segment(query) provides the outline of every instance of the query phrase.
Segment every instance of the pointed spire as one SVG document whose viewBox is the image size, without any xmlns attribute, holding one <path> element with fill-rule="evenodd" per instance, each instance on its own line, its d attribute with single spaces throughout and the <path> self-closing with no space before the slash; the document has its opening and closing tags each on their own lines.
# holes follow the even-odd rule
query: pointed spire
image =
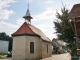
<svg viewBox="0 0 80 60">
<path fill-rule="evenodd" d="M 28 5 L 28 10 L 29 8 L 29 3 Z"/>
<path fill-rule="evenodd" d="M 25 16 L 23 16 L 24 19 L 28 21 L 28 23 L 31 23 L 31 19 L 33 19 L 30 14 L 29 9 L 29 5 L 28 3 L 28 8 L 26 13 Z"/>
</svg>

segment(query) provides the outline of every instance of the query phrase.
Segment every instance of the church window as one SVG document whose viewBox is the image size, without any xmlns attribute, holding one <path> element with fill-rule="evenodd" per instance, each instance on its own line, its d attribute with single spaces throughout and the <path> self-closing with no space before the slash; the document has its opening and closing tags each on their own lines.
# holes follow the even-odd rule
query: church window
<svg viewBox="0 0 80 60">
<path fill-rule="evenodd" d="M 34 42 L 30 42 L 30 53 L 34 53 Z"/>
</svg>

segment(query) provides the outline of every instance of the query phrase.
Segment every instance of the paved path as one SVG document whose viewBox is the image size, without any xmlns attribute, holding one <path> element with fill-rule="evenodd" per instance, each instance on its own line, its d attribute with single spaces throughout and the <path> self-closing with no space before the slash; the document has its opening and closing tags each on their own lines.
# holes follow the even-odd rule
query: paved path
<svg viewBox="0 0 80 60">
<path fill-rule="evenodd" d="M 11 60 L 11 58 L 7 58 L 5 59 L 0 59 L 1 60 Z"/>
<path fill-rule="evenodd" d="M 71 55 L 68 53 L 66 53 L 64 54 L 52 55 L 52 57 L 46 58 L 41 60 L 71 60 Z M 1 60 L 11 60 L 11 58 L 7 58 L 5 59 L 0 59 Z"/>
<path fill-rule="evenodd" d="M 71 60 L 71 55 L 68 53 L 63 54 L 53 55 L 51 56 L 53 57 L 46 58 L 41 60 Z"/>
</svg>

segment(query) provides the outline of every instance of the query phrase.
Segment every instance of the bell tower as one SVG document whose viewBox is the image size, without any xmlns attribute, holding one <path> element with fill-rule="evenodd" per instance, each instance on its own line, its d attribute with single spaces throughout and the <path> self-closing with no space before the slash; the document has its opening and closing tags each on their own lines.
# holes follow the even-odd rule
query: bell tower
<svg viewBox="0 0 80 60">
<path fill-rule="evenodd" d="M 26 13 L 24 17 L 23 15 L 23 17 L 28 24 L 31 24 L 31 19 L 33 19 L 30 14 L 29 8 L 29 4 L 28 3 L 28 8 Z"/>
</svg>

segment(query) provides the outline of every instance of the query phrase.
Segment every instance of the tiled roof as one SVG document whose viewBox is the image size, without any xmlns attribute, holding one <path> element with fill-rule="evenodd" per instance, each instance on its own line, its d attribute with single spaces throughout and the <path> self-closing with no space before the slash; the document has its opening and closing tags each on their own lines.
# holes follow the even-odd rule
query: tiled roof
<svg viewBox="0 0 80 60">
<path fill-rule="evenodd" d="M 79 17 L 80 17 L 80 4 L 75 4 L 72 8 L 69 14 L 69 18 L 72 19 Z"/>
<path fill-rule="evenodd" d="M 14 33 L 13 32 L 12 36 L 21 35 L 27 34 L 38 35 L 34 33 L 25 21 L 22 26 Z"/>
<path fill-rule="evenodd" d="M 61 41 L 60 40 L 54 39 L 52 41 L 53 45 L 55 41 L 55 43 L 57 43 L 57 44 L 55 44 L 56 46 L 60 45 L 60 46 L 65 46 L 64 43 Z M 57 44 L 58 44 L 58 45 Z"/>
<path fill-rule="evenodd" d="M 25 21 L 22 26 L 14 33 L 13 32 L 12 36 L 25 35 L 32 35 L 41 37 L 43 41 L 47 41 L 51 42 L 49 38 L 47 38 L 43 32 L 39 29 L 33 26 L 34 25 L 27 24 Z"/>
<path fill-rule="evenodd" d="M 29 25 L 29 26 L 33 32 L 40 36 L 41 36 L 41 38 L 45 41 L 49 41 L 51 40 L 47 37 L 46 36 L 41 30 L 37 28 L 32 25 Z"/>
<path fill-rule="evenodd" d="M 63 42 L 59 40 L 57 40 L 57 43 L 61 46 L 65 46 Z"/>
</svg>

